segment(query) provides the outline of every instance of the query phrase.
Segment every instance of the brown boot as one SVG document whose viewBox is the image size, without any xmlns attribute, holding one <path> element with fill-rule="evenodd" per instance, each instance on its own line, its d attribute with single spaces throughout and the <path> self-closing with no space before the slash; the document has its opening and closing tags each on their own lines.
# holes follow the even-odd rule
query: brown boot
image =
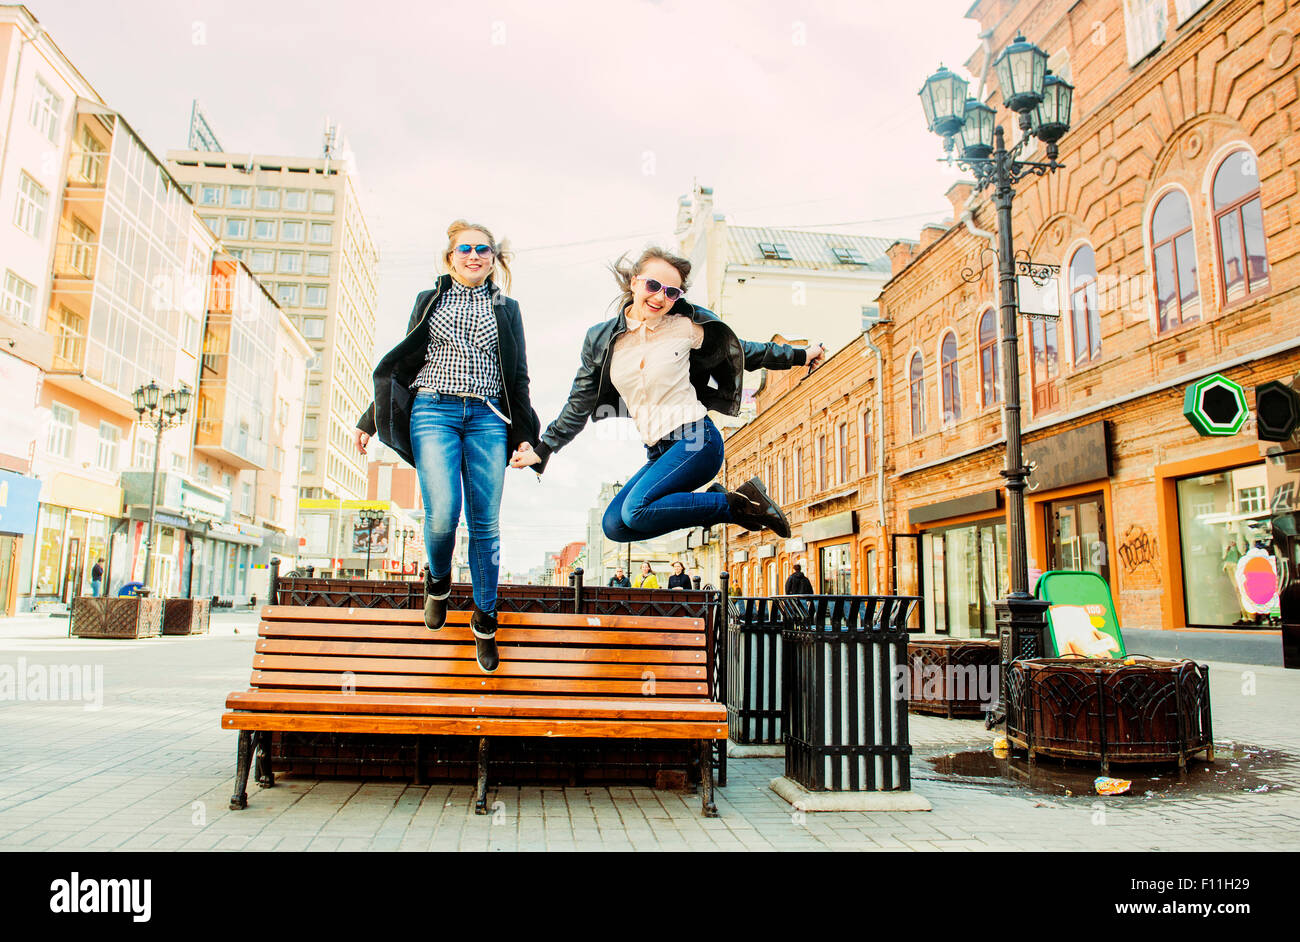
<svg viewBox="0 0 1300 942">
<path fill-rule="evenodd" d="M 791 532 L 789 524 L 781 508 L 769 497 L 758 477 L 753 477 L 733 491 L 726 493 L 733 522 L 752 531 L 768 528 L 782 538 L 789 538 Z"/>
<path fill-rule="evenodd" d="M 451 580 L 450 574 L 442 579 L 434 581 L 427 570 L 424 579 L 425 590 L 424 621 L 426 628 L 432 631 L 436 631 L 442 628 L 445 624 L 447 612 L 447 602 L 450 594 Z"/>
<path fill-rule="evenodd" d="M 475 640 L 477 661 L 481 669 L 488 673 L 496 672 L 500 659 L 495 637 L 497 622 L 495 615 L 488 615 L 482 612 L 475 606 L 469 623 Z"/>
</svg>

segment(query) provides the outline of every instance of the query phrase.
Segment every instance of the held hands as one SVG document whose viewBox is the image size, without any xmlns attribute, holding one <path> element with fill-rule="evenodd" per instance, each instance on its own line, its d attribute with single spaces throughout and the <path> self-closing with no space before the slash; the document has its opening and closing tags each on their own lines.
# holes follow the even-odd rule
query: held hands
<svg viewBox="0 0 1300 942">
<path fill-rule="evenodd" d="M 530 443 L 525 441 L 520 443 L 509 461 L 509 466 L 513 468 L 524 468 L 539 463 L 541 460 L 540 456 L 534 451 Z"/>
<path fill-rule="evenodd" d="M 806 358 L 806 364 L 810 372 L 824 361 L 826 357 L 826 352 L 824 346 L 820 344 L 815 344 L 805 348 Z"/>
<path fill-rule="evenodd" d="M 354 429 L 354 441 L 357 449 L 360 454 L 366 454 L 367 446 L 371 436 L 359 428 Z"/>
</svg>

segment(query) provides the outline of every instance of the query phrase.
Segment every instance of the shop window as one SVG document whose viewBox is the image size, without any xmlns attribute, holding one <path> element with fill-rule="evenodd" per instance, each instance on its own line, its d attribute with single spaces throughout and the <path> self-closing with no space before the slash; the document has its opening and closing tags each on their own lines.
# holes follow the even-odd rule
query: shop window
<svg viewBox="0 0 1300 942">
<path fill-rule="evenodd" d="M 1272 543 L 1275 535 L 1268 498 L 1270 484 L 1268 467 L 1262 463 L 1178 480 L 1176 486 L 1186 625 L 1199 627 L 1268 626 L 1279 624 L 1280 617 L 1275 588 L 1285 555 Z M 1271 578 L 1274 584 L 1271 601 L 1265 584 Z"/>
<path fill-rule="evenodd" d="M 1070 307 L 1073 332 L 1073 362 L 1077 365 L 1099 357 L 1101 352 L 1101 334 L 1095 256 L 1092 246 L 1084 245 L 1075 252 L 1069 265 Z"/>
<path fill-rule="evenodd" d="M 979 355 L 981 375 L 982 406 L 986 408 L 1001 401 L 1001 389 L 999 381 L 999 368 L 997 356 L 997 333 L 995 311 L 990 307 L 980 317 L 978 332 Z"/>
<path fill-rule="evenodd" d="M 59 578 L 63 559 L 63 546 L 66 511 L 63 507 L 52 507 L 42 505 L 40 509 L 38 531 L 38 544 L 34 576 L 34 592 L 38 595 L 52 596 L 58 594 L 60 586 Z"/>
<path fill-rule="evenodd" d="M 922 552 L 927 574 L 927 611 L 931 616 L 932 630 L 958 637 L 992 636 L 996 633 L 995 600 L 1004 597 L 1008 589 L 1008 538 L 1006 524 L 1000 521 L 987 521 L 928 532 L 922 535 Z"/>
<path fill-rule="evenodd" d="M 1184 192 L 1175 188 L 1161 198 L 1153 213 L 1150 232 L 1153 249 L 1153 267 L 1159 330 L 1163 332 L 1199 318 L 1199 292 L 1197 280 L 1197 266 L 1190 205 Z"/>
<path fill-rule="evenodd" d="M 943 425 L 948 426 L 959 420 L 961 415 L 960 392 L 957 359 L 957 343 L 955 334 L 950 331 L 943 339 L 940 353 L 941 375 L 941 387 L 943 411 Z"/>
<path fill-rule="evenodd" d="M 1048 570 L 1093 571 L 1109 582 L 1110 572 L 1108 561 L 1104 502 L 1101 493 L 1050 502 L 1045 509 L 1046 519 Z"/>
<path fill-rule="evenodd" d="M 817 590 L 822 594 L 845 595 L 852 594 L 852 571 L 850 549 L 848 543 L 820 548 L 820 585 Z"/>
<path fill-rule="evenodd" d="M 1269 284 L 1269 271 L 1266 252 L 1259 179 L 1255 155 L 1249 151 L 1239 150 L 1228 156 L 1215 173 L 1213 188 L 1215 231 L 1218 249 L 1218 274 L 1224 304 L 1230 304 L 1266 291 Z"/>
</svg>

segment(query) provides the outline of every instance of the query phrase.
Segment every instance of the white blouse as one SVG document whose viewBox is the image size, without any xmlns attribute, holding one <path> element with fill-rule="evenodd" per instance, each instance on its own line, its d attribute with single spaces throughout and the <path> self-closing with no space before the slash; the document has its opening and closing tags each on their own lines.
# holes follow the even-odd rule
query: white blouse
<svg viewBox="0 0 1300 942">
<path fill-rule="evenodd" d="M 707 410 L 699 400 L 689 376 L 690 351 L 703 345 L 704 329 L 685 315 L 664 315 L 653 329 L 630 315 L 626 317 L 627 329 L 613 344 L 610 378 L 630 411 L 643 442 L 650 446 L 681 425 L 706 417 Z"/>
</svg>

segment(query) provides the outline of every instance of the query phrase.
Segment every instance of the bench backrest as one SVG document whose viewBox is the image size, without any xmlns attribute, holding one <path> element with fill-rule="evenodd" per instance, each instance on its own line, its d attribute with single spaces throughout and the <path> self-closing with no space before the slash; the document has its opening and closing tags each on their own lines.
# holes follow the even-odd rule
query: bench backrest
<svg viewBox="0 0 1300 942">
<path fill-rule="evenodd" d="M 254 688 L 340 691 L 354 693 L 489 693 L 584 697 L 641 696 L 709 700 L 708 645 L 703 618 L 501 612 L 498 616 L 501 665 L 493 675 L 477 667 L 468 611 L 449 611 L 447 623 L 438 633 L 425 629 L 420 610 L 266 606 L 262 612 L 251 683 Z"/>
</svg>

